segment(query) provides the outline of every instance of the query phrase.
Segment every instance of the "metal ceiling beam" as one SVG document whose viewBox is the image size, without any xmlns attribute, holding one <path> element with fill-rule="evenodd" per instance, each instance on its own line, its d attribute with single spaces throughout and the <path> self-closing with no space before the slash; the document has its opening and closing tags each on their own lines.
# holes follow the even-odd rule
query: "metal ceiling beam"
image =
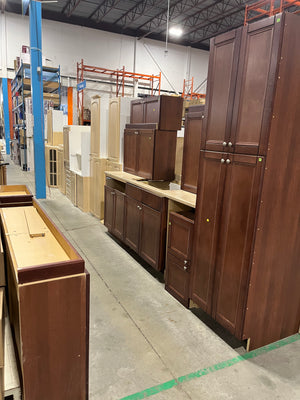
<svg viewBox="0 0 300 400">
<path fill-rule="evenodd" d="M 62 11 L 63 14 L 67 15 L 67 17 L 70 17 L 75 10 L 78 6 L 81 1 L 82 0 L 69 0 L 65 6 Z"/>
<path fill-rule="evenodd" d="M 198 7 L 207 1 L 199 0 L 182 0 L 178 1 L 170 7 L 170 12 L 169 17 L 170 23 L 172 20 L 181 16 L 186 12 L 192 9 L 197 9 L 197 12 L 201 11 L 204 7 Z M 157 28 L 165 26 L 167 23 L 167 7 L 163 11 L 147 21 L 147 22 L 139 26 L 137 29 L 147 30 L 148 31 L 152 31 Z"/>
<path fill-rule="evenodd" d="M 139 17 L 145 13 L 147 9 L 150 9 L 157 6 L 161 5 L 162 0 L 141 0 L 134 6 L 130 9 L 123 15 L 115 21 L 114 20 L 114 24 L 117 24 L 123 26 L 123 27 L 128 26 L 138 17 Z"/>
<path fill-rule="evenodd" d="M 236 28 L 243 25 L 244 19 L 244 10 L 237 13 L 233 13 L 221 19 L 216 22 L 209 24 L 195 33 L 194 38 L 190 38 L 192 45 L 198 44 L 208 40 L 215 36 Z"/>
<path fill-rule="evenodd" d="M 89 19 L 94 19 L 98 24 L 117 4 L 121 1 L 119 0 L 103 0 L 99 5 L 90 15 L 88 18 Z"/>
<path fill-rule="evenodd" d="M 226 0 L 222 6 L 219 4 L 223 2 L 217 2 L 219 3 L 216 7 L 210 8 L 206 10 L 195 18 L 192 24 L 192 20 L 187 20 L 184 27 L 190 27 L 190 29 L 184 29 L 184 36 L 188 36 L 192 34 L 192 33 L 196 33 L 201 29 L 212 24 L 220 21 L 235 14 L 239 14 L 245 11 L 245 1 L 240 1 L 236 0 L 234 7 L 230 4 L 226 4 Z M 195 22 L 196 21 L 199 23 L 195 24 Z M 239 5 L 236 3 L 240 3 Z"/>
</svg>

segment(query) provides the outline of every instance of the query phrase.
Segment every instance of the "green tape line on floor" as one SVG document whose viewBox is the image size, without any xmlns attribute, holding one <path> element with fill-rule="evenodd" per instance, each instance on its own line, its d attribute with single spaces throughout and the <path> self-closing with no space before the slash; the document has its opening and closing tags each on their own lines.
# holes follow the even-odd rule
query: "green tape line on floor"
<svg viewBox="0 0 300 400">
<path fill-rule="evenodd" d="M 201 369 L 197 371 L 166 382 L 152 387 L 131 395 L 122 398 L 121 400 L 137 400 L 144 399 L 151 396 L 170 389 L 182 383 L 204 376 L 222 369 L 230 367 L 240 362 L 258 357 L 259 356 L 266 353 L 297 341 L 300 340 L 300 334 L 295 334 L 295 335 L 285 338 L 276 342 L 244 354 L 222 362 L 216 364 L 207 368 Z"/>
</svg>

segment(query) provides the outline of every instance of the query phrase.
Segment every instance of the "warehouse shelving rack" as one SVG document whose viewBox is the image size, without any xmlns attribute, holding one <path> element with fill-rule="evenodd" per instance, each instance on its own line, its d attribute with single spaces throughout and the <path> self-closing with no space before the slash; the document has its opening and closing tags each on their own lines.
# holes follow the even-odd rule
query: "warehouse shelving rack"
<svg viewBox="0 0 300 400">
<path fill-rule="evenodd" d="M 161 85 L 161 72 L 157 75 L 144 74 L 133 72 L 129 72 L 125 70 L 125 66 L 121 69 L 113 70 L 106 68 L 99 67 L 86 65 L 82 58 L 81 62 L 77 63 L 77 85 L 85 80 L 84 72 L 88 73 L 92 73 L 100 75 L 108 76 L 110 80 L 110 84 L 112 81 L 116 86 L 116 97 L 120 96 L 124 97 L 125 88 L 126 80 L 130 79 L 134 82 L 143 81 L 147 81 L 149 84 L 149 88 L 146 88 L 151 91 L 151 95 L 160 95 Z M 77 90 L 77 109 L 80 122 L 82 125 L 86 122 L 84 119 L 84 89 L 79 89 L 81 90 Z"/>
<path fill-rule="evenodd" d="M 13 106 L 12 110 L 13 116 L 14 139 L 11 140 L 11 154 L 14 162 L 22 166 L 23 170 L 27 171 L 26 123 L 25 97 L 31 97 L 31 76 L 30 65 L 22 62 L 14 78 L 11 83 L 11 90 Z M 61 101 L 61 80 L 60 67 L 52 67 L 42 66 L 44 100 L 48 100 L 53 101 L 53 108 L 60 109 Z M 23 165 L 21 165 L 21 151 L 24 151 Z"/>
</svg>

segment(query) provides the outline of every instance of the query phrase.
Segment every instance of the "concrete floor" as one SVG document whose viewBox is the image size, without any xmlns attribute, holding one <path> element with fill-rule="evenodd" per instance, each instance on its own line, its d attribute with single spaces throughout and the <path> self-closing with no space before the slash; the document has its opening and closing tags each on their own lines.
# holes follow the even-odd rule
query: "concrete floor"
<svg viewBox="0 0 300 400">
<path fill-rule="evenodd" d="M 269 352 L 231 366 L 227 365 L 218 371 L 179 383 L 177 378 L 230 359 L 245 353 L 244 347 L 237 341 L 198 310 L 187 310 L 165 291 L 160 276 L 151 273 L 151 269 L 141 265 L 133 253 L 128 251 L 110 236 L 99 220 L 73 206 L 69 200 L 56 189 L 47 190 L 47 199 L 39 201 L 48 214 L 85 260 L 91 277 L 90 350 L 90 400 L 119 400 L 128 396 L 128 400 L 141 399 L 155 393 L 152 398 L 156 400 L 212 400 L 229 399 L 244 400 L 255 399 L 272 400 L 277 399 L 300 400 L 300 340 Z M 8 168 L 8 184 L 27 184 L 34 194 L 34 174 L 22 171 L 12 164 Z M 176 384 L 162 384 L 175 379 Z M 158 385 L 155 390 L 142 391 Z M 129 395 L 142 392 L 134 396 Z"/>
</svg>

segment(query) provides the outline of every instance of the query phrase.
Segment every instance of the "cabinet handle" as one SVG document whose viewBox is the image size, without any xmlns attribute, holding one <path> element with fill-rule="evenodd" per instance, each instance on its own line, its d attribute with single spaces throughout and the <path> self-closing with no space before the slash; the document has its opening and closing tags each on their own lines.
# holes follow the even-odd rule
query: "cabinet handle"
<svg viewBox="0 0 300 400">
<path fill-rule="evenodd" d="M 186 266 L 183 267 L 186 272 L 188 268 L 187 266 Z"/>
<path fill-rule="evenodd" d="M 220 161 L 222 162 L 220 163 L 225 163 L 225 159 L 222 158 Z"/>
<path fill-rule="evenodd" d="M 232 142 L 228 142 L 228 146 L 231 147 L 233 146 Z"/>
<path fill-rule="evenodd" d="M 137 135 L 140 133 L 137 131 L 135 131 L 134 134 Z"/>
<path fill-rule="evenodd" d="M 231 163 L 230 159 L 226 159 L 226 164 L 230 164 Z"/>
<path fill-rule="evenodd" d="M 185 266 L 188 262 L 187 260 L 184 260 L 184 261 Z"/>
<path fill-rule="evenodd" d="M 223 147 L 226 147 L 227 146 L 227 142 L 224 141 L 223 143 Z"/>
<path fill-rule="evenodd" d="M 140 211 L 142 208 L 142 207 L 138 205 L 137 207 Z"/>
</svg>

